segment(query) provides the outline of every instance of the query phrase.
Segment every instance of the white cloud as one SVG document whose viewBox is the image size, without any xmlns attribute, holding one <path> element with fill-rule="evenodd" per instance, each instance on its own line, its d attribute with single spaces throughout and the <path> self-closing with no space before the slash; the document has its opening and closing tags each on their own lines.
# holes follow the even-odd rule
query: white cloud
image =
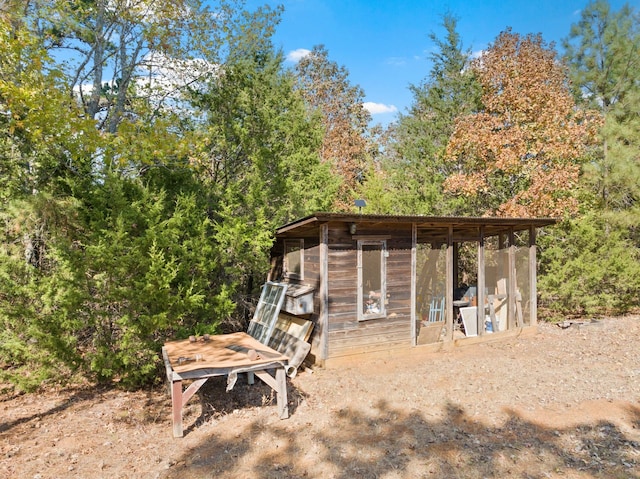
<svg viewBox="0 0 640 479">
<path fill-rule="evenodd" d="M 297 62 L 304 57 L 308 55 L 311 51 L 307 49 L 301 48 L 288 52 L 286 59 L 291 62 L 295 63 Z"/>
<path fill-rule="evenodd" d="M 397 107 L 394 105 L 387 105 L 380 103 L 368 102 L 364 102 L 362 106 L 372 114 L 372 115 L 388 113 L 394 113 L 398 111 Z"/>
<path fill-rule="evenodd" d="M 183 102 L 185 89 L 189 87 L 197 90 L 204 88 L 204 84 L 209 77 L 219 75 L 220 71 L 219 66 L 198 58 L 185 60 L 176 59 L 159 52 L 150 52 L 140 64 L 139 75 L 135 80 L 135 85 L 148 96 L 151 101 L 161 108 L 167 108 L 175 111 L 184 108 L 190 108 Z"/>
<path fill-rule="evenodd" d="M 156 88 L 162 88 L 166 90 L 178 90 L 202 80 L 209 76 L 217 74 L 219 69 L 218 66 L 198 58 L 185 60 L 181 60 L 170 57 L 162 53 L 153 51 L 147 54 L 141 63 L 141 81 L 151 87 Z"/>
<path fill-rule="evenodd" d="M 390 57 L 386 59 L 386 64 L 393 66 L 402 66 L 406 65 L 406 58 L 402 57 Z"/>
<path fill-rule="evenodd" d="M 136 95 L 145 96 L 156 108 L 174 111 L 191 111 L 189 103 L 185 101 L 184 93 L 187 87 L 198 90 L 205 87 L 205 82 L 212 76 L 219 75 L 221 70 L 219 66 L 198 58 L 183 60 L 173 58 L 162 53 L 153 51 L 146 54 L 142 59 L 132 77 L 132 85 L 136 87 Z M 93 85 L 88 83 L 75 85 L 73 89 L 76 95 L 87 97 L 93 90 Z M 103 86 L 115 87 L 117 84 L 115 79 L 109 79 L 103 82 Z"/>
<path fill-rule="evenodd" d="M 177 99 L 187 86 L 198 88 L 210 77 L 219 74 L 220 68 L 216 65 L 199 58 L 183 60 L 170 57 L 160 52 L 153 51 L 147 53 L 140 61 L 132 77 L 133 85 L 147 93 L 151 99 L 161 100 L 170 98 Z M 76 94 L 89 95 L 93 90 L 93 85 L 89 83 L 76 84 L 73 88 Z M 116 80 L 112 78 L 104 81 L 103 86 L 116 87 Z"/>
</svg>

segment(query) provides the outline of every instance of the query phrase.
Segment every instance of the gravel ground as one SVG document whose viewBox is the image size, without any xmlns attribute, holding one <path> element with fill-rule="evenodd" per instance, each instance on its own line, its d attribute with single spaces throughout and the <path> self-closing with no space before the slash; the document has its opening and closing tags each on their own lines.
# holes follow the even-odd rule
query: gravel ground
<svg viewBox="0 0 640 479">
<path fill-rule="evenodd" d="M 289 381 L 289 420 L 278 420 L 272 392 L 258 380 L 252 387 L 239 380 L 232 392 L 226 393 L 224 379 L 211 379 L 184 409 L 185 438 L 171 438 L 170 400 L 165 388 L 131 392 L 92 387 L 47 391 L 26 395 L 6 394 L 0 398 L 0 477 L 13 478 L 381 478 L 640 478 L 640 316 L 604 319 L 597 324 L 563 329 L 556 325 L 541 324 L 537 335 L 481 344 L 399 360 L 362 360 L 360 364 L 340 369 L 303 371 Z"/>
</svg>

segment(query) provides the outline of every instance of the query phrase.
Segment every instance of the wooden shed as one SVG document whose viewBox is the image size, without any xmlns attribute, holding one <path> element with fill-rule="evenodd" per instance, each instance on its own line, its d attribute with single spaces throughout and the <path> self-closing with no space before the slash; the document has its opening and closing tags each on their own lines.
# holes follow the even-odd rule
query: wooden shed
<svg viewBox="0 0 640 479">
<path fill-rule="evenodd" d="M 314 322 L 310 361 L 327 366 L 362 353 L 395 354 L 417 348 L 437 349 L 519 334 L 536 328 L 536 233 L 538 228 L 555 223 L 554 219 L 401 216 L 324 213 L 316 213 L 283 226 L 276 231 L 276 241 L 272 249 L 269 281 L 287 283 L 287 295 L 282 314 L 299 315 Z"/>
</svg>

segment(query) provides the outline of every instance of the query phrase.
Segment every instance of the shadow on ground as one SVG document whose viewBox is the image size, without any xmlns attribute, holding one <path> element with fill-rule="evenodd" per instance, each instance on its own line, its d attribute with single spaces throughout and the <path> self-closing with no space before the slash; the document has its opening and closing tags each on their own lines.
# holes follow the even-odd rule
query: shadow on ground
<svg viewBox="0 0 640 479">
<path fill-rule="evenodd" d="M 56 416 L 74 409 L 76 415 L 85 405 L 88 409 L 97 403 L 107 403 L 122 392 L 108 385 L 101 385 L 90 388 L 82 386 L 65 390 L 60 396 L 60 400 L 54 406 L 47 408 L 34 403 L 33 411 L 29 410 L 26 414 L 4 422 L 0 422 L 0 434 L 7 432 L 10 434 L 13 429 L 36 420 L 46 420 L 50 418 L 55 422 Z M 166 416 L 167 404 L 170 408 L 170 399 L 165 394 L 166 386 L 159 395 L 157 387 L 146 390 L 141 390 L 135 393 L 135 400 L 140 407 L 142 413 L 134 418 L 117 411 L 117 420 L 130 423 L 140 420 L 144 423 L 156 423 Z M 13 395 L 0 402 L 10 402 L 19 395 Z"/>
<path fill-rule="evenodd" d="M 544 428 L 523 418 L 511 410 L 508 419 L 498 427 L 488 426 L 472 418 L 456 404 L 448 403 L 444 416 L 437 420 L 429 419 L 419 410 L 408 414 L 382 400 L 366 414 L 355 408 L 345 408 L 327 413 L 327 420 L 323 425 L 306 423 L 303 428 L 287 425 L 288 421 L 267 425 L 256 419 L 236 433 L 234 441 L 222 440 L 212 433 L 206 441 L 191 450 L 171 469 L 164 473 L 163 478 L 251 477 L 256 478 L 334 478 L 341 479 L 395 477 L 484 478 L 522 477 L 527 478 L 567 477 L 640 479 L 640 444 L 626 437 L 619 427 L 609 422 L 581 424 L 563 429 Z M 225 398 L 232 403 L 214 405 L 203 413 L 201 421 L 221 407 L 241 408 L 244 395 L 239 393 L 235 399 Z M 640 425 L 640 407 L 630 405 L 628 411 L 632 428 Z M 243 401 L 252 405 L 258 398 L 254 396 Z"/>
<path fill-rule="evenodd" d="M 276 393 L 256 376 L 254 385 L 249 385 L 246 374 L 240 374 L 236 383 L 231 391 L 226 392 L 227 376 L 209 378 L 201 388 L 197 395 L 200 401 L 200 413 L 193 423 L 184 429 L 184 435 L 188 434 L 208 421 L 231 413 L 249 408 L 276 404 Z M 290 415 L 295 414 L 297 406 L 304 399 L 305 394 L 292 385 L 291 381 L 287 381 L 288 410 Z M 190 401 L 196 402 L 195 398 Z"/>
<path fill-rule="evenodd" d="M 55 406 L 45 411 L 39 411 L 29 415 L 5 422 L 0 423 L 0 434 L 9 431 L 13 428 L 37 418 L 44 418 L 58 414 L 70 408 L 74 405 L 80 402 L 94 400 L 96 396 L 102 394 L 107 391 L 107 388 L 97 388 L 89 391 L 83 388 L 79 388 L 74 392 L 69 395 L 66 399 Z M 17 395 L 7 397 L 7 401 L 14 399 Z"/>
</svg>

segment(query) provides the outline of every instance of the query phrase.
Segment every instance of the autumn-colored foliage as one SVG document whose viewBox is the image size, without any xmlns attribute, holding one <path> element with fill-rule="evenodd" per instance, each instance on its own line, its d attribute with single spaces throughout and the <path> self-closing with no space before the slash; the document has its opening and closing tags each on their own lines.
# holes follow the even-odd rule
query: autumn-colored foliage
<svg viewBox="0 0 640 479">
<path fill-rule="evenodd" d="M 301 92 L 310 110 L 320 115 L 324 133 L 320 154 L 322 161 L 330 164 L 333 172 L 342 179 L 342 184 L 334 205 L 336 209 L 347 210 L 351 208 L 351 199 L 350 192 L 356 188 L 363 175 L 368 147 L 366 136 L 370 114 L 363 106 L 364 91 L 358 86 L 350 84 L 347 69 L 330 60 L 326 48 L 321 45 L 316 47 L 297 64 L 296 68 Z"/>
<path fill-rule="evenodd" d="M 535 216 L 561 217 L 576 211 L 577 203 L 571 192 L 578 180 L 581 161 L 590 145 L 594 144 L 600 121 L 598 114 L 577 110 L 568 85 L 565 68 L 559 63 L 553 45 L 547 46 L 539 35 L 528 35 L 524 37 L 506 30 L 472 65 L 482 86 L 483 110 L 457 119 L 446 153 L 447 161 L 457 164 L 457 172 L 446 179 L 444 187 L 447 191 L 475 198 L 483 214 L 526 217 Z"/>
</svg>

